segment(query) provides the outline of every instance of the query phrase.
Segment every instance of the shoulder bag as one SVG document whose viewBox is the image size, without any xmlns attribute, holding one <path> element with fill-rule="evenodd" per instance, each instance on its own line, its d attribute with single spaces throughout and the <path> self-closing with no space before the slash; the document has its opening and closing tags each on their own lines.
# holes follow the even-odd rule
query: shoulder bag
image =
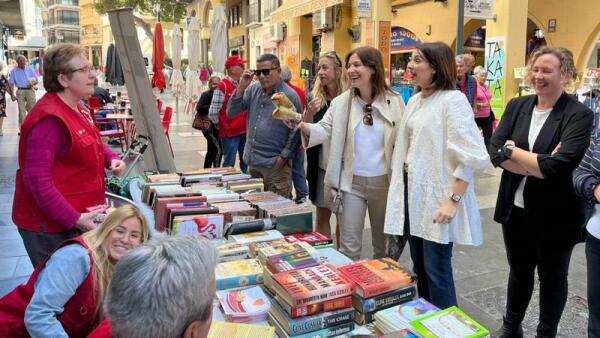
<svg viewBox="0 0 600 338">
<path fill-rule="evenodd" d="M 341 214 L 343 207 L 342 203 L 343 193 L 341 187 L 341 183 L 344 167 L 344 159 L 346 139 L 348 135 L 348 131 L 349 121 L 351 117 L 351 110 L 353 98 L 352 92 L 350 92 L 347 108 L 346 121 L 345 133 L 344 137 L 344 141 L 342 145 L 342 152 L 340 169 L 338 179 L 337 189 L 333 188 L 335 190 L 333 200 L 331 205 L 331 209 L 332 213 L 337 214 Z"/>
</svg>

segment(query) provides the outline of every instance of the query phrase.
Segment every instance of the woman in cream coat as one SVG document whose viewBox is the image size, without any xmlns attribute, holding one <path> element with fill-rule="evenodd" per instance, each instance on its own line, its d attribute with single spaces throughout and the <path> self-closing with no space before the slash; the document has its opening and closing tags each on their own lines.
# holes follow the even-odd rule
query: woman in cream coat
<svg viewBox="0 0 600 338">
<path fill-rule="evenodd" d="M 351 88 L 334 99 L 322 120 L 313 124 L 304 122 L 300 124 L 304 144 L 308 148 L 330 140 L 330 150 L 324 184 L 342 190 L 342 225 L 340 241 L 340 251 L 355 261 L 360 258 L 362 246 L 362 236 L 365 220 L 366 210 L 369 210 L 374 257 L 385 257 L 387 238 L 383 232 L 386 202 L 390 176 L 390 166 L 396 132 L 405 106 L 399 96 L 390 91 L 386 83 L 381 53 L 373 47 L 359 47 L 349 53 L 346 59 L 346 66 Z"/>
<path fill-rule="evenodd" d="M 474 171 L 485 169 L 489 164 L 489 158 L 482 139 L 473 118 L 472 108 L 464 95 L 454 89 L 456 70 L 453 54 L 449 47 L 442 43 L 424 43 L 417 47 L 408 66 L 414 81 L 420 92 L 410 99 L 398 131 L 392 168 L 392 178 L 388 196 L 388 206 L 385 223 L 385 234 L 408 236 L 414 271 L 418 277 L 418 294 L 442 309 L 456 304 L 456 299 L 451 262 L 453 243 L 476 245 L 483 243 L 479 210 L 473 186 Z"/>
</svg>

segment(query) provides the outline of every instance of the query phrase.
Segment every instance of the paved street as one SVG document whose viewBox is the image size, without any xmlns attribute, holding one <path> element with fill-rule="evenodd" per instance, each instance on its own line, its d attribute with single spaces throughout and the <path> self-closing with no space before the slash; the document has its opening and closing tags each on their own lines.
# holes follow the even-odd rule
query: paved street
<svg viewBox="0 0 600 338">
<path fill-rule="evenodd" d="M 476 189 L 480 203 L 485 239 L 485 243 L 479 247 L 454 246 L 454 273 L 460 305 L 463 309 L 492 331 L 499 327 L 505 302 L 508 268 L 500 228 L 492 219 L 493 209 L 501 171 L 490 168 L 476 179 Z M 8 118 L 5 122 L 4 136 L 0 136 L 0 296 L 26 280 L 32 269 L 19 235 L 11 219 L 11 211 L 14 188 L 14 174 L 17 167 L 17 112 L 16 103 L 8 102 Z M 586 274 L 584 248 L 581 244 L 576 247 L 571 262 L 569 281 L 570 290 L 566 310 L 560 325 L 560 337 L 585 337 L 587 320 L 586 285 Z M 192 117 L 180 115 L 180 125 L 172 124 L 170 133 L 173 144 L 177 170 L 186 170 L 198 168 L 202 166 L 206 143 L 201 133 L 192 129 L 189 123 Z M 524 325 L 527 338 L 534 336 L 538 310 L 537 290 L 531 303 Z M 365 230 L 363 256 L 370 257 L 370 231 Z M 407 248 L 401 259 L 406 265 L 411 266 Z M 167 94 L 158 95 L 169 105 L 174 106 L 174 100 L 168 98 Z M 181 102 L 180 111 L 184 110 Z M 173 122 L 177 121 L 174 115 Z"/>
</svg>

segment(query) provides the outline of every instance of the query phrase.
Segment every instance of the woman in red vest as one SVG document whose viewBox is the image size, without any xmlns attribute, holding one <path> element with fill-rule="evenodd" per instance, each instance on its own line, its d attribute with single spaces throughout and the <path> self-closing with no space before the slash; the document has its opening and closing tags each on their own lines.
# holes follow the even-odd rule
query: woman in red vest
<svg viewBox="0 0 600 338">
<path fill-rule="evenodd" d="M 20 167 L 17 171 L 12 216 L 13 221 L 17 226 L 33 266 L 37 266 L 64 240 L 75 237 L 94 228 L 93 221 L 98 212 L 86 212 L 86 208 L 105 203 L 104 168 L 111 169 L 114 174 L 120 174 L 125 168 L 123 161 L 102 143 L 99 133 L 88 112 L 78 102 L 92 96 L 96 75 L 82 48 L 72 44 L 60 44 L 49 48 L 44 57 L 44 86 L 47 92 L 35 105 L 26 118 L 21 128 L 18 159 Z"/>
<path fill-rule="evenodd" d="M 147 223 L 142 213 L 135 206 L 123 206 L 110 213 L 101 225 L 81 236 L 63 242 L 48 260 L 37 266 L 27 283 L 19 286 L 0 300 L 0 337 L 38 337 L 42 336 L 53 337 L 86 337 L 103 317 L 102 305 L 107 287 L 117 262 L 128 250 L 139 245 L 148 239 L 149 231 Z"/>
</svg>

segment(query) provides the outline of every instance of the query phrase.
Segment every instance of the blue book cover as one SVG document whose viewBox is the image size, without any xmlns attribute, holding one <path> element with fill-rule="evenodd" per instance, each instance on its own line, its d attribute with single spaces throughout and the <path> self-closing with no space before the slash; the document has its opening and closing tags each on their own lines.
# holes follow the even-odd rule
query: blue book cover
<svg viewBox="0 0 600 338">
<path fill-rule="evenodd" d="M 254 259 L 244 259 L 246 260 L 241 260 L 219 263 L 215 269 L 216 281 L 216 286 L 218 290 L 221 290 L 246 286 L 254 285 L 263 283 L 263 267 Z"/>
<path fill-rule="evenodd" d="M 279 338 L 324 338 L 335 337 L 352 332 L 355 328 L 355 322 L 350 322 L 344 323 L 330 327 L 321 329 L 302 334 L 296 335 L 289 335 L 284 329 L 280 323 L 269 313 L 268 320 L 269 324 L 275 328 L 276 333 Z"/>
<path fill-rule="evenodd" d="M 335 326 L 353 321 L 355 317 L 355 311 L 353 307 L 327 312 L 325 312 L 311 316 L 300 317 L 292 319 L 282 307 L 274 300 L 271 305 L 271 309 L 270 313 L 277 319 L 288 335 L 293 336 Z"/>
<path fill-rule="evenodd" d="M 414 284 L 393 291 L 369 298 L 362 298 L 356 294 L 352 295 L 353 306 L 361 313 L 368 313 L 373 312 L 406 302 L 414 299 L 416 295 L 416 287 Z"/>
</svg>

